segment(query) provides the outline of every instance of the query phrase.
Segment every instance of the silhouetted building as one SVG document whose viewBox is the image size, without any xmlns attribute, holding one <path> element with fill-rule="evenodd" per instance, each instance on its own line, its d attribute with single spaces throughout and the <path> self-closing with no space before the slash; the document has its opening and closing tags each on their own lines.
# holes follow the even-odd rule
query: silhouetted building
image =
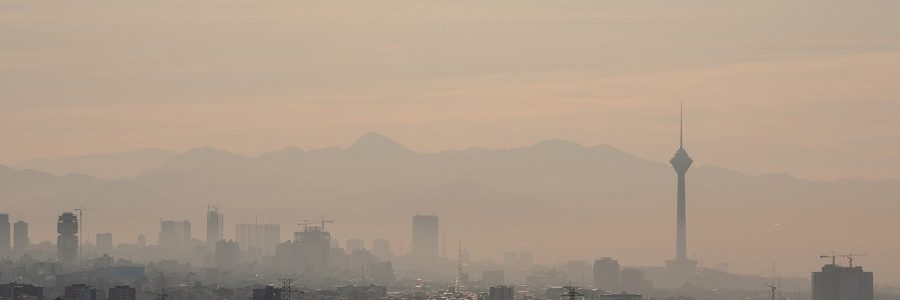
<svg viewBox="0 0 900 300">
<path fill-rule="evenodd" d="M 214 249 L 217 242 L 223 239 L 224 235 L 224 216 L 219 212 L 217 208 L 212 208 L 207 214 L 206 241 L 209 249 Z"/>
<path fill-rule="evenodd" d="M 78 219 L 72 212 L 65 212 L 58 218 L 57 229 L 58 234 L 57 247 L 58 258 L 62 261 L 64 265 L 69 266 L 77 262 L 78 258 L 78 247 L 79 243 L 78 236 Z"/>
<path fill-rule="evenodd" d="M 482 271 L 482 279 L 483 285 L 488 286 L 502 285 L 506 284 L 505 271 L 503 270 L 492 270 L 488 271 Z"/>
<path fill-rule="evenodd" d="M 430 268 L 434 267 L 437 261 L 439 253 L 439 220 L 437 216 L 433 215 L 417 215 L 412 218 L 412 256 L 422 268 Z"/>
<path fill-rule="evenodd" d="M 98 295 L 97 290 L 85 284 L 74 284 L 69 286 L 65 287 L 65 291 L 63 297 L 64 300 L 98 300 Z"/>
<path fill-rule="evenodd" d="M 186 245 L 191 239 L 191 223 L 185 220 L 183 221 L 162 221 L 159 236 L 159 247 L 176 247 Z"/>
<path fill-rule="evenodd" d="M 139 247 L 146 247 L 147 243 L 146 242 L 146 237 L 142 234 L 141 234 L 137 236 L 136 241 L 136 245 Z"/>
<path fill-rule="evenodd" d="M 513 286 L 503 285 L 498 285 L 496 286 L 491 286 L 489 289 L 488 300 L 515 300 L 515 291 Z"/>
<path fill-rule="evenodd" d="M 844 267 L 834 264 L 829 264 L 822 267 L 821 272 L 813 272 L 812 277 L 812 281 L 813 291 L 812 300 L 873 300 L 874 296 L 873 277 L 873 273 L 863 271 L 863 268 L 858 266 L 852 267 Z"/>
<path fill-rule="evenodd" d="M 135 288 L 130 286 L 116 286 L 109 289 L 108 296 L 108 300 L 136 300 L 137 294 Z"/>
<path fill-rule="evenodd" d="M 273 254 L 277 245 L 281 242 L 280 224 L 236 224 L 235 239 L 240 246 L 242 251 L 247 251 L 251 249 L 256 249 L 265 254 Z"/>
<path fill-rule="evenodd" d="M 231 269 L 237 266 L 240 260 L 240 248 L 239 243 L 232 240 L 221 240 L 216 243 L 215 250 L 215 262 L 217 267 L 221 269 Z"/>
<path fill-rule="evenodd" d="M 688 154 L 683 146 L 683 120 L 682 118 L 680 133 L 680 146 L 673 157 L 670 162 L 677 174 L 677 195 L 676 254 L 674 259 L 666 262 L 670 269 L 681 271 L 692 271 L 696 270 L 697 262 L 687 258 L 686 219 L 686 197 L 685 186 L 686 174 L 693 162 L 692 158 Z"/>
<path fill-rule="evenodd" d="M 9 215 L 5 213 L 0 213 L 0 258 L 7 257 L 12 255 L 11 250 L 11 224 L 9 219 Z"/>
<path fill-rule="evenodd" d="M 381 260 L 387 261 L 393 259 L 393 253 L 390 248 L 390 242 L 384 239 L 377 239 L 372 242 L 372 252 L 375 257 Z"/>
<path fill-rule="evenodd" d="M 352 253 L 357 250 L 364 250 L 365 248 L 364 242 L 362 239 L 354 238 L 352 239 L 348 239 L 346 243 L 346 249 L 348 253 Z"/>
<path fill-rule="evenodd" d="M 571 284 L 575 284 L 579 285 L 584 284 L 588 284 L 591 279 L 591 269 L 587 262 L 582 260 L 571 260 L 566 262 L 566 264 L 562 266 L 561 271 L 565 276 L 567 281 Z"/>
<path fill-rule="evenodd" d="M 396 278 L 392 265 L 391 261 L 385 261 L 383 262 L 373 262 L 369 265 L 368 269 L 373 282 L 377 285 L 386 286 L 393 284 Z"/>
<path fill-rule="evenodd" d="M 597 298 L 601 300 L 642 300 L 642 295 L 637 294 L 621 293 L 612 293 L 610 294 L 605 294 L 597 295 Z"/>
<path fill-rule="evenodd" d="M 6 284 L 0 284 L 0 299 L 9 299 L 13 300 L 26 299 L 32 299 L 41 300 L 45 299 L 42 287 L 38 287 L 30 284 L 24 284 L 13 282 Z"/>
<path fill-rule="evenodd" d="M 606 291 L 615 291 L 620 289 L 620 267 L 619 262 L 608 257 L 604 257 L 595 261 L 593 267 L 593 276 L 594 288 L 600 289 Z"/>
<path fill-rule="evenodd" d="M 270 285 L 268 285 L 263 288 L 259 288 L 253 289 L 252 294 L 252 300 L 278 300 L 282 299 L 282 290 Z"/>
<path fill-rule="evenodd" d="M 331 236 L 329 232 L 324 231 L 324 226 L 309 226 L 304 226 L 304 230 L 300 232 L 295 232 L 294 243 L 299 254 L 298 264 L 301 272 L 309 274 L 324 274 L 328 270 L 331 245 Z"/>
<path fill-rule="evenodd" d="M 649 290 L 653 288 L 653 283 L 645 278 L 644 272 L 640 270 L 634 269 L 622 269 L 621 274 L 621 286 L 624 291 L 630 292 L 645 291 Z"/>
<path fill-rule="evenodd" d="M 338 293 L 342 299 L 353 300 L 359 300 L 378 299 L 386 296 L 387 292 L 386 287 L 374 285 L 360 286 L 349 285 L 347 286 L 338 287 Z"/>
<path fill-rule="evenodd" d="M 25 254 L 30 244 L 28 228 L 28 223 L 20 220 L 13 224 L 13 255 L 18 256 Z"/>
<path fill-rule="evenodd" d="M 113 238 L 112 233 L 96 233 L 96 242 L 97 252 L 100 254 L 111 254 L 114 249 L 113 246 Z"/>
</svg>

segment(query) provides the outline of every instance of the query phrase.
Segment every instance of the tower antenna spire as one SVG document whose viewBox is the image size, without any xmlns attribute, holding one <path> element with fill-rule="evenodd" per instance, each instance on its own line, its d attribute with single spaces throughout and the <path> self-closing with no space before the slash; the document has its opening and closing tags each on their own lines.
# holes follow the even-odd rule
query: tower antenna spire
<svg viewBox="0 0 900 300">
<path fill-rule="evenodd" d="M 680 148 L 683 148 L 683 101 L 681 102 L 680 117 Z"/>
</svg>

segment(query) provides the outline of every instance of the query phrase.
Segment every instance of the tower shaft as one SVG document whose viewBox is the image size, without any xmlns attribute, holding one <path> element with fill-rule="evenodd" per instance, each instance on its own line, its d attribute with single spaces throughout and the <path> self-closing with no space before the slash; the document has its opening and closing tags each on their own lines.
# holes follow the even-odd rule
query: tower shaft
<svg viewBox="0 0 900 300">
<path fill-rule="evenodd" d="M 686 220 L 685 177 L 684 173 L 678 174 L 677 207 L 677 222 L 676 245 L 676 260 L 686 260 L 687 258 Z"/>
</svg>

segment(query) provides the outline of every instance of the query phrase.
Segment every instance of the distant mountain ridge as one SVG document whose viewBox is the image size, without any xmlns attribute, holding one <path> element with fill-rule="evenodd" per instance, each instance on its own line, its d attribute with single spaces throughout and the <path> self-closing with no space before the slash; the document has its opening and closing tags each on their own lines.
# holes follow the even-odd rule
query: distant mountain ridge
<svg viewBox="0 0 900 300">
<path fill-rule="evenodd" d="M 82 174 L 104 179 L 122 179 L 135 176 L 141 172 L 158 166 L 165 161 L 179 155 L 173 151 L 154 149 L 143 149 L 135 151 L 122 153 L 89 155 L 73 157 L 65 157 L 50 159 L 29 160 L 15 164 L 14 168 L 37 170 L 55 175 Z"/>
<path fill-rule="evenodd" d="M 55 217 L 61 211 L 79 206 L 107 208 L 93 213 L 88 225 L 126 237 L 144 233 L 151 237 L 160 219 L 189 219 L 200 225 L 206 206 L 214 203 L 223 208 L 230 225 L 259 216 L 292 225 L 303 219 L 325 216 L 339 220 L 332 227 L 337 237 L 382 237 L 408 245 L 409 217 L 417 213 L 438 213 L 451 239 L 465 240 L 468 248 L 482 255 L 500 255 L 505 250 L 527 247 L 548 258 L 614 256 L 631 265 L 658 265 L 673 255 L 675 179 L 671 166 L 638 158 L 610 146 L 585 147 L 573 142 L 558 140 L 541 141 L 532 146 L 507 149 L 476 148 L 429 153 L 416 153 L 381 135 L 366 134 L 350 146 L 307 150 L 292 147 L 251 157 L 206 147 L 177 154 L 127 179 L 103 180 L 81 175 L 56 176 L 41 172 L 0 167 L 0 199 L 13 200 L 2 209 L 25 211 L 41 239 L 51 239 Z M 900 282 L 900 273 L 888 267 L 900 261 L 891 255 L 896 233 L 873 236 L 859 232 L 879 232 L 887 228 L 900 228 L 896 213 L 900 208 L 900 180 L 871 180 L 809 181 L 782 174 L 750 176 L 731 170 L 700 164 L 688 172 L 688 227 L 689 253 L 711 266 L 723 261 L 739 273 L 766 272 L 774 259 L 786 274 L 804 274 L 818 266 L 817 252 L 834 249 L 865 252 L 879 257 L 880 264 L 873 267 L 883 282 Z M 578 247 L 559 247 L 574 238 L 580 241 Z"/>
</svg>

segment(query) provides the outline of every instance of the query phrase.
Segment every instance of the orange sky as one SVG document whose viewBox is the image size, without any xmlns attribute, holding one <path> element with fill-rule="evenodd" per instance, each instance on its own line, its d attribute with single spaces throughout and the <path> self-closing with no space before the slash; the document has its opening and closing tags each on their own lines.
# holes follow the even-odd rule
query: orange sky
<svg viewBox="0 0 900 300">
<path fill-rule="evenodd" d="M 900 178 L 900 21 L 897 1 L 877 1 L 849 4 L 838 1 L 765 1 L 728 5 L 713 1 L 663 2 L 574 1 L 555 3 L 520 1 L 477 2 L 400 1 L 348 2 L 319 1 L 258 3 L 234 1 L 160 1 L 133 3 L 92 0 L 76 3 L 53 1 L 9 1 L 0 12 L 0 35 L 14 42 L 0 45 L 0 146 L 0 163 L 9 164 L 31 159 L 159 148 L 182 150 L 208 145 L 250 155 L 294 145 L 304 148 L 344 146 L 366 131 L 378 131 L 420 152 L 479 146 L 499 148 L 527 145 L 543 139 L 564 138 L 588 145 L 609 144 L 644 158 L 665 162 L 676 148 L 678 102 L 686 104 L 687 146 L 699 164 L 712 164 L 753 174 L 787 172 L 804 178 L 833 179 L 848 177 Z"/>
</svg>

